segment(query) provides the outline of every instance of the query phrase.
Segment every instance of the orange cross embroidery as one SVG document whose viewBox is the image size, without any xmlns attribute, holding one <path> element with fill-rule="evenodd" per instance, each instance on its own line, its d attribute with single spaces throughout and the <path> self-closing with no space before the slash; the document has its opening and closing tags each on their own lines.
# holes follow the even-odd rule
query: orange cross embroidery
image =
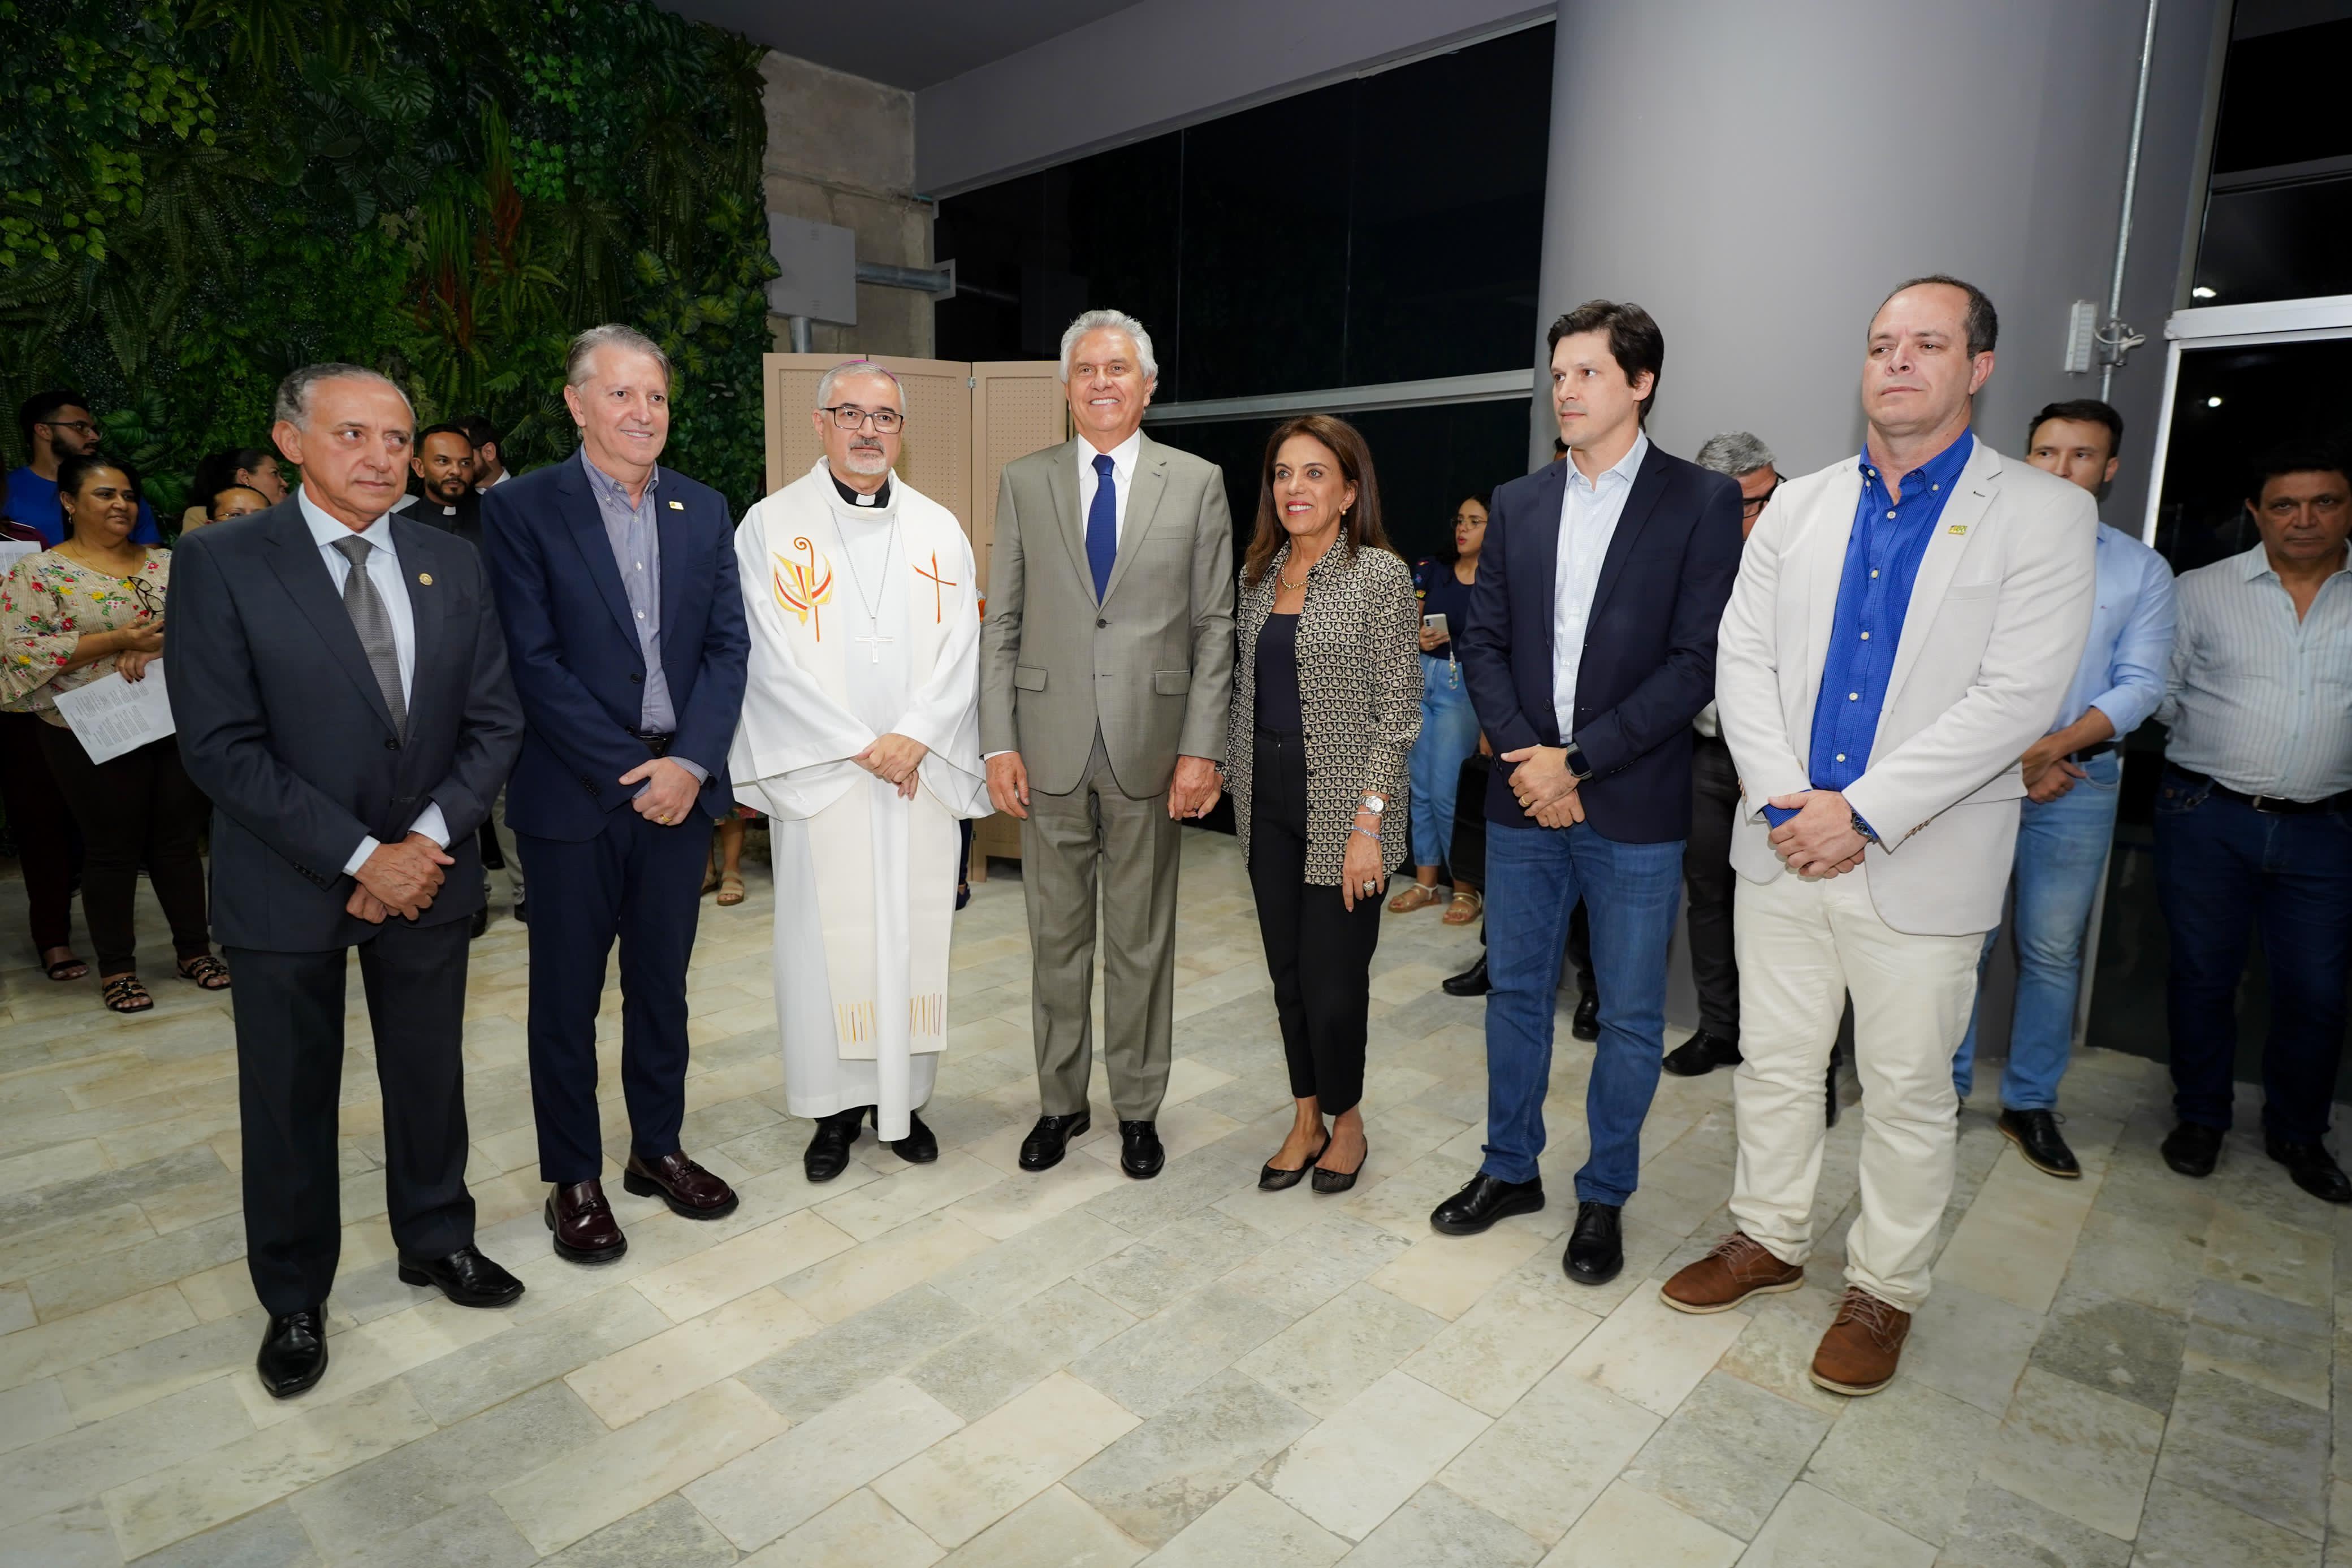
<svg viewBox="0 0 2352 1568">
<path fill-rule="evenodd" d="M 821 570 L 812 542 L 805 535 L 793 538 L 793 547 L 807 556 L 806 563 L 788 560 L 781 554 L 772 557 L 777 565 L 773 581 L 776 596 L 781 605 L 793 612 L 806 624 L 814 619 L 814 636 L 819 643 L 822 639 L 820 605 L 828 600 L 834 579 L 828 561 Z"/>
<path fill-rule="evenodd" d="M 926 571 L 919 566 L 912 567 L 915 574 L 935 583 L 935 624 L 943 624 L 943 591 L 945 587 L 960 586 L 954 580 L 943 579 L 935 550 L 931 554 L 931 570 Z"/>
</svg>

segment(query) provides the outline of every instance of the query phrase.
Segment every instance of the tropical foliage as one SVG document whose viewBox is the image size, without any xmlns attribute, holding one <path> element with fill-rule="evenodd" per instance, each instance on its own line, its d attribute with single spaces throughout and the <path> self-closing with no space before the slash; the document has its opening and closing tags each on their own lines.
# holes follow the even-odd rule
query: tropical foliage
<svg viewBox="0 0 2352 1568">
<path fill-rule="evenodd" d="M 331 358 L 373 365 L 402 381 L 427 421 L 485 411 L 506 431 L 509 466 L 548 461 L 572 445 L 559 390 L 568 335 L 599 320 L 629 320 L 660 340 L 680 371 L 669 459 L 744 504 L 759 493 L 762 458 L 759 382 L 769 261 L 761 176 L 765 137 L 755 45 L 631 0 L 0 0 L 0 401 L 59 382 L 85 387 L 107 420 L 109 447 L 141 464 L 164 516 L 199 454 L 262 440 L 276 381 L 292 366 Z M 22 460 L 13 426 L 4 435 L 9 463 Z"/>
</svg>

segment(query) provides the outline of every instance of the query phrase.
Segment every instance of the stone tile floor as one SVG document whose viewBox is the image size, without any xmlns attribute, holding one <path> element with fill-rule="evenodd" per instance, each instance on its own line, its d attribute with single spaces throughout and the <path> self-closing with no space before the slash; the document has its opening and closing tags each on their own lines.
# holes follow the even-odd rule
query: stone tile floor
<svg viewBox="0 0 2352 1568">
<path fill-rule="evenodd" d="M 910 1168 L 866 1138 L 844 1178 L 812 1188 L 798 1171 L 807 1126 L 783 1114 L 772 1029 L 765 868 L 740 909 L 705 908 L 696 963 L 688 1147 L 743 1189 L 736 1216 L 698 1226 L 614 1190 L 633 1248 L 621 1264 L 591 1271 L 555 1260 L 542 1229 L 525 1076 L 523 933 L 503 913 L 474 951 L 467 1053 L 481 1243 L 530 1286 L 512 1310 L 467 1312 L 396 1281 L 382 1216 L 380 1117 L 363 1017 L 354 1010 L 342 1099 L 345 1229 L 327 1381 L 291 1405 L 262 1397 L 248 1368 L 261 1323 L 243 1265 L 233 1050 L 226 1002 L 164 979 L 145 1019 L 102 1015 L 91 983 L 52 987 L 26 964 L 17 890 L 0 898 L 0 1562 L 16 1564 L 1613 1564 L 2352 1565 L 2352 1445 L 2335 1441 L 2352 1359 L 2340 1310 L 2352 1228 L 2291 1186 L 2242 1134 L 2206 1184 L 2171 1176 L 2154 1152 L 2167 1122 L 2160 1069 L 2095 1051 L 2076 1063 L 2064 1095 L 2084 1180 L 2039 1176 L 1992 1130 L 1989 1096 L 1968 1107 L 1936 1291 L 1894 1388 L 1852 1403 L 1811 1389 L 1803 1367 L 1829 1314 L 1854 1196 L 1858 1115 L 1832 1135 L 1820 1202 L 1825 1241 L 1807 1291 L 1710 1319 L 1664 1311 L 1654 1285 L 1720 1233 L 1733 1151 L 1727 1074 L 1661 1085 L 1622 1280 L 1600 1291 L 1572 1287 L 1559 1270 L 1590 1052 L 1563 1035 L 1551 1098 L 1553 1207 L 1468 1241 L 1434 1236 L 1424 1213 L 1475 1168 L 1485 1100 L 1480 1006 L 1435 989 L 1475 947 L 1431 913 L 1389 920 L 1376 965 L 1366 1177 L 1345 1197 L 1254 1190 L 1289 1108 L 1253 915 L 1230 840 L 1188 834 L 1167 1171 L 1141 1185 L 1118 1174 L 1107 1130 L 1044 1177 L 1017 1174 L 1013 1154 L 1034 1108 L 1020 885 L 1000 875 L 958 920 L 953 1038 L 931 1113 L 942 1159 Z M 618 991 L 608 998 L 604 1076 L 614 1084 Z"/>
</svg>

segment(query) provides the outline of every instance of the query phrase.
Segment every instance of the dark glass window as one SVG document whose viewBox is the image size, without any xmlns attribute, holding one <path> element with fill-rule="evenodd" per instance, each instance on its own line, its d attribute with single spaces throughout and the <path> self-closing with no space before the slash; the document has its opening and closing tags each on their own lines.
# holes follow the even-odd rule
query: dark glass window
<svg viewBox="0 0 2352 1568">
<path fill-rule="evenodd" d="M 2194 279 L 2198 303 L 2231 303 L 2352 293 L 2352 257 L 2338 236 L 2352 225 L 2352 119 L 2342 109 L 2344 67 L 2352 57 L 2352 16 L 2232 39 L 2225 63 L 2206 212 Z"/>
</svg>

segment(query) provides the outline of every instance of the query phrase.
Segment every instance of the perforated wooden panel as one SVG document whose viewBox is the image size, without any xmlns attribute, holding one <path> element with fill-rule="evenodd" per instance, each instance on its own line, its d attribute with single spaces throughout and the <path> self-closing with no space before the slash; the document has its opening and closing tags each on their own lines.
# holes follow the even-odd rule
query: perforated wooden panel
<svg viewBox="0 0 2352 1568">
<path fill-rule="evenodd" d="M 1069 439 L 1067 402 L 1055 361 L 983 361 L 971 365 L 973 424 L 971 535 L 980 564 L 980 582 L 985 593 L 1000 476 L 1004 465 L 1033 451 Z"/>
<path fill-rule="evenodd" d="M 884 356 L 875 360 L 900 379 L 908 417 L 898 469 L 906 482 L 954 513 L 970 536 L 974 525 L 971 505 L 972 401 L 969 383 L 972 368 L 964 363 Z M 849 355 L 771 353 L 764 356 L 768 487 L 772 492 L 803 475 L 822 456 L 822 444 L 808 418 L 823 374 Z"/>
</svg>

